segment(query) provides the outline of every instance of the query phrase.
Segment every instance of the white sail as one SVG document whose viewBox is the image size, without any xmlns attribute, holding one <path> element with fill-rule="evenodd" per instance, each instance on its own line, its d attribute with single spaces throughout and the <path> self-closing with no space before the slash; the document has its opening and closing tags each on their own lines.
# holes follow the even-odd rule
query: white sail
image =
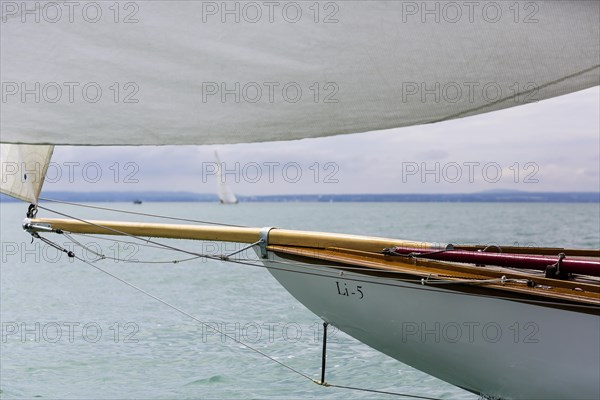
<svg viewBox="0 0 600 400">
<path fill-rule="evenodd" d="M 233 192 L 231 188 L 227 183 L 225 174 L 223 174 L 223 166 L 216 150 L 214 154 L 216 161 L 216 178 L 218 194 L 220 202 L 224 204 L 237 204 L 238 200 Z"/>
<path fill-rule="evenodd" d="M 53 151 L 54 146 L 50 145 L 21 145 L 7 144 L 1 143 L 0 148 L 1 172 L 0 193 L 35 204 L 37 204 L 38 199 L 47 171 Z"/>
<path fill-rule="evenodd" d="M 1 141 L 12 143 L 88 145 L 143 145 L 236 143 L 305 138 L 359 132 L 437 122 L 507 108 L 599 85 L 599 3 L 595 1 L 549 1 L 527 2 L 423 2 L 395 1 L 307 2 L 221 2 L 201 1 L 77 2 L 69 5 L 58 2 L 2 2 L 2 77 Z"/>
</svg>

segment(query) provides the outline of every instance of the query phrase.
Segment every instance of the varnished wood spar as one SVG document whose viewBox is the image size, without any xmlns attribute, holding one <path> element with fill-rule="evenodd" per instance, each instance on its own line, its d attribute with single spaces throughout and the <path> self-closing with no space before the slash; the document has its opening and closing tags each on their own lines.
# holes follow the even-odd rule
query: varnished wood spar
<svg viewBox="0 0 600 400">
<path fill-rule="evenodd" d="M 430 248 L 437 248 L 441 245 L 433 243 L 410 241 L 395 239 L 363 236 L 342 234 L 304 231 L 277 229 L 273 229 L 269 235 L 269 244 L 274 245 L 305 247 L 323 249 L 333 247 L 349 248 L 360 251 L 379 253 L 384 249 L 395 246 L 395 243 L 405 243 L 407 247 L 417 249 Z"/>
<path fill-rule="evenodd" d="M 209 240 L 230 242 L 253 243 L 259 241 L 261 228 L 252 228 L 221 226 L 165 224 L 111 221 L 93 221 L 83 222 L 75 220 L 64 219 L 39 218 L 30 220 L 32 224 L 48 224 L 54 230 L 59 229 L 68 232 L 88 234 L 122 235 L 122 233 L 144 237 L 153 237 L 196 240 Z M 341 234 L 278 229 L 272 229 L 269 234 L 269 244 L 274 245 L 307 247 L 321 249 L 332 247 L 350 248 L 359 251 L 380 252 L 385 248 L 396 246 L 402 246 L 418 248 L 431 248 L 437 246 L 431 243 L 408 241 L 392 239 Z"/>
<path fill-rule="evenodd" d="M 48 224 L 54 230 L 58 229 L 68 232 L 86 234 L 119 235 L 125 234 L 144 237 L 150 237 L 197 240 L 212 240 L 232 242 L 251 243 L 256 242 L 259 238 L 260 228 L 249 228 L 218 226 L 172 224 L 162 224 L 131 222 L 92 220 L 87 223 L 76 220 L 66 219 L 39 218 L 30 220 L 32 224 Z"/>
</svg>

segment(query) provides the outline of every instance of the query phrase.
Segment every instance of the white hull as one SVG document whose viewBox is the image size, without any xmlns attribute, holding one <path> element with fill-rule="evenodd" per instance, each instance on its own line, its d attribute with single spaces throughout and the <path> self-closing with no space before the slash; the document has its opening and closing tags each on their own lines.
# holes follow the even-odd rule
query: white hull
<svg viewBox="0 0 600 400">
<path fill-rule="evenodd" d="M 281 259 L 269 251 L 269 258 L 263 261 L 273 276 L 298 300 L 319 317 L 362 342 L 400 361 L 445 381 L 475 393 L 505 399 L 600 399 L 600 316 L 494 298 L 475 296 L 415 283 L 405 283 L 390 279 L 340 271 L 324 265 L 313 265 Z"/>
</svg>

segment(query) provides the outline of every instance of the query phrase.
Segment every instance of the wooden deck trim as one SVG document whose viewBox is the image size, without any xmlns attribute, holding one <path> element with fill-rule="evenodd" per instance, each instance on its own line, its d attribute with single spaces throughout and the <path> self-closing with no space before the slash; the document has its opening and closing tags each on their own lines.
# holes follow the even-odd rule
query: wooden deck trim
<svg viewBox="0 0 600 400">
<path fill-rule="evenodd" d="M 509 282 L 504 284 L 495 283 L 475 284 L 480 287 L 508 292 L 550 300 L 566 301 L 582 304 L 600 306 L 600 288 L 596 285 L 586 283 L 548 279 L 520 272 L 512 273 L 493 268 L 478 267 L 452 263 L 414 259 L 409 263 L 403 260 L 396 260 L 400 257 L 389 257 L 379 254 L 371 254 L 367 253 L 359 254 L 355 251 L 337 248 L 329 249 L 312 249 L 297 247 L 270 245 L 268 249 L 278 254 L 285 254 L 297 256 L 309 260 L 320 260 L 352 266 L 363 267 L 370 272 L 379 271 L 388 278 L 390 272 L 412 276 L 416 279 L 426 278 L 433 279 L 441 279 L 449 281 L 474 280 L 482 280 L 498 278 L 505 276 L 510 279 L 530 279 L 542 287 L 529 287 L 525 284 Z M 361 273 L 362 272 L 354 269 L 354 272 Z"/>
</svg>

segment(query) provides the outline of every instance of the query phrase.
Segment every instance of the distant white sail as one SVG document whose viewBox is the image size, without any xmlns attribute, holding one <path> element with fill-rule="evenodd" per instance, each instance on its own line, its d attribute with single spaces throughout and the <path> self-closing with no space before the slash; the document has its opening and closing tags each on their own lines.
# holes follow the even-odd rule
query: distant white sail
<svg viewBox="0 0 600 400">
<path fill-rule="evenodd" d="M 15 198 L 36 204 L 44 181 L 53 151 L 54 146 L 50 145 L 16 145 L 4 143 L 0 145 L 0 157 L 1 169 L 0 192 Z"/>
<path fill-rule="evenodd" d="M 237 204 L 238 200 L 228 184 L 226 182 L 226 178 L 222 171 L 223 166 L 217 152 L 215 150 L 216 165 L 216 176 L 218 195 L 221 203 L 226 204 Z"/>
<path fill-rule="evenodd" d="M 201 1 L 84 2 L 69 6 L 56 2 L 2 2 L 1 25 L 2 73 L 1 142 L 14 143 L 84 145 L 145 145 L 208 144 L 285 140 L 362 132 L 443 121 L 498 110 L 585 89 L 599 84 L 599 1 L 478 1 L 474 2 L 412 1 L 273 2 Z"/>
</svg>

